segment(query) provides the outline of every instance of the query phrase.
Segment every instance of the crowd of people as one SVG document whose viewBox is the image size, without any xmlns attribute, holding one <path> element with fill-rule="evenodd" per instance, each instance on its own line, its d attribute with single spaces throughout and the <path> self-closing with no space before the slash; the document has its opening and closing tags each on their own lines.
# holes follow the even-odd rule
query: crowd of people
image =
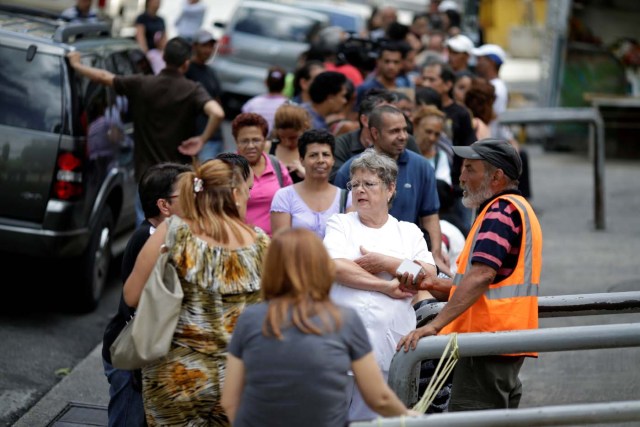
<svg viewBox="0 0 640 427">
<path fill-rule="evenodd" d="M 147 0 L 145 12 L 138 18 L 136 39 L 150 60 L 161 58 L 155 74 L 120 77 L 84 64 L 76 52 L 67 56 L 76 73 L 113 89 L 128 100 L 135 126 L 135 173 L 139 180 L 139 230 L 125 259 L 123 294 L 119 310 L 106 331 L 103 358 L 111 389 L 109 425 L 251 425 L 337 425 L 378 416 L 414 415 L 385 384 L 394 353 L 414 348 L 420 337 L 438 334 L 536 328 L 542 233 L 528 199 L 526 156 L 507 126 L 499 126 L 495 118 L 507 108 L 508 91 L 498 72 L 508 56 L 497 44 L 477 45 L 461 31 L 457 2 L 436 1 L 408 27 L 399 23 L 393 6 L 374 10 L 366 36 L 376 47 L 376 59 L 370 70 L 345 62 L 340 50 L 346 38 L 340 27 L 321 30 L 295 71 L 273 66 L 265 77 L 265 93 L 249 100 L 236 117 L 227 117 L 220 101 L 220 86 L 208 62 L 217 42 L 210 33 L 197 27 L 203 7 L 197 0 L 189 0 L 180 19 L 181 35 L 168 40 L 163 19 L 156 14 L 161 0 Z M 168 355 L 136 372 L 121 372 L 110 365 L 109 346 L 137 306 L 145 282 L 164 242 L 171 241 L 170 260 L 177 268 L 184 291 L 183 308 Z M 517 408 L 521 391 L 518 373 L 526 354 L 463 359 L 450 382 L 442 410 Z M 450 302 L 432 322 L 416 330 L 415 307 L 438 300 Z M 224 152 L 219 124 L 230 119 L 235 152 Z M 416 276 L 397 271 L 406 260 L 420 268 Z M 76 15 L 85 13 L 79 0 Z"/>
</svg>

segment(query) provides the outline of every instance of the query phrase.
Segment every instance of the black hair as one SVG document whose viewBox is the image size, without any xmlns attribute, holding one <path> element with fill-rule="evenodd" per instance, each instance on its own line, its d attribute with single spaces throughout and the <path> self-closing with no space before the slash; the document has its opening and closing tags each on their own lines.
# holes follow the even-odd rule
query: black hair
<svg viewBox="0 0 640 427">
<path fill-rule="evenodd" d="M 251 174 L 250 165 L 247 159 L 243 156 L 239 154 L 231 152 L 224 152 L 218 154 L 215 158 L 240 169 L 242 176 L 245 181 L 249 178 L 250 174 Z"/>
<path fill-rule="evenodd" d="M 181 37 L 175 37 L 168 41 L 164 49 L 163 58 L 166 64 L 171 67 L 178 68 L 191 58 L 191 44 Z"/>
<path fill-rule="evenodd" d="M 440 110 L 442 109 L 442 99 L 440 94 L 434 89 L 430 87 L 417 86 L 415 90 L 415 101 L 416 105 L 432 105 L 436 107 Z"/>
<path fill-rule="evenodd" d="M 178 163 L 166 162 L 164 163 L 156 164 L 148 168 L 143 174 L 140 179 L 138 189 L 140 199 L 145 218 L 147 219 L 156 217 L 161 214 L 157 204 L 157 199 L 169 199 L 173 191 L 173 187 L 179 175 L 192 169 L 187 165 Z"/>
<path fill-rule="evenodd" d="M 375 128 L 380 130 L 380 128 L 382 125 L 382 118 L 383 114 L 398 114 L 402 116 L 406 121 L 406 117 L 402 111 L 396 107 L 392 105 L 385 104 L 375 107 L 369 116 L 369 128 Z"/>
<path fill-rule="evenodd" d="M 467 69 L 463 69 L 465 70 L 462 70 L 455 72 L 455 82 L 464 77 L 468 77 L 472 79 L 477 75 Z"/>
<path fill-rule="evenodd" d="M 316 143 L 319 144 L 326 144 L 330 146 L 331 152 L 333 156 L 335 145 L 335 138 L 333 134 L 326 130 L 322 129 L 311 129 L 304 132 L 300 137 L 298 141 L 298 149 L 300 157 L 302 158 L 306 155 L 307 147 L 310 144 Z"/>
<path fill-rule="evenodd" d="M 325 101 L 330 96 L 340 93 L 347 79 L 345 75 L 339 72 L 333 71 L 324 71 L 316 76 L 309 89 L 309 95 L 313 103 L 319 104 Z"/>
<path fill-rule="evenodd" d="M 403 24 L 396 21 L 397 22 L 392 22 L 389 26 L 386 31 L 386 35 L 388 39 L 395 41 L 401 41 L 405 40 L 407 35 L 409 32 L 409 27 Z"/>
<path fill-rule="evenodd" d="M 320 60 L 312 59 L 307 61 L 295 71 L 293 80 L 294 96 L 298 96 L 301 92 L 300 79 L 309 80 L 311 76 L 311 70 L 315 67 L 325 69 L 324 63 Z"/>
<path fill-rule="evenodd" d="M 358 107 L 358 119 L 361 129 L 363 125 L 359 118 L 362 114 L 368 116 L 376 107 L 384 103 L 392 104 L 397 101 L 396 93 L 382 88 L 373 88 L 366 91 Z"/>
<path fill-rule="evenodd" d="M 383 40 L 379 42 L 379 56 L 382 56 L 383 51 L 400 52 L 402 59 L 406 58 L 406 55 L 410 49 L 410 45 L 404 41 L 394 40 Z"/>
<path fill-rule="evenodd" d="M 270 93 L 279 93 L 284 89 L 287 71 L 279 66 L 271 66 L 268 70 L 266 81 L 267 88 Z"/>
</svg>

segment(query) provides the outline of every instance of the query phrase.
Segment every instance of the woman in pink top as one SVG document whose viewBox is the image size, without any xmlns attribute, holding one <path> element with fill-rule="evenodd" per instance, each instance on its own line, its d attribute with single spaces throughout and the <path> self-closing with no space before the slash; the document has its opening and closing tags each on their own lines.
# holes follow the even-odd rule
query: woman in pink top
<svg viewBox="0 0 640 427">
<path fill-rule="evenodd" d="M 232 134 L 236 142 L 238 153 L 247 159 L 254 173 L 254 183 L 250 193 L 250 198 L 247 205 L 246 223 L 262 228 L 267 234 L 271 235 L 270 210 L 273 197 L 278 189 L 292 184 L 292 180 L 284 164 L 279 162 L 282 185 L 270 157 L 264 151 L 268 129 L 267 121 L 261 115 L 253 113 L 240 113 L 232 122 Z"/>
</svg>

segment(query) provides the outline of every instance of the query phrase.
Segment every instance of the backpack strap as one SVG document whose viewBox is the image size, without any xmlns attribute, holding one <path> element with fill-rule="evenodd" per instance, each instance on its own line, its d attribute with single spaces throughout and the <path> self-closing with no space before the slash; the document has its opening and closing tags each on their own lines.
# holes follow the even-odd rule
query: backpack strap
<svg viewBox="0 0 640 427">
<path fill-rule="evenodd" d="M 346 207 L 348 195 L 348 190 L 344 189 L 340 189 L 341 193 L 340 198 L 340 213 L 345 213 L 346 211 Z"/>
<path fill-rule="evenodd" d="M 279 160 L 278 160 L 276 156 L 272 154 L 268 154 L 271 161 L 272 165 L 277 177 L 278 181 L 280 187 L 283 187 L 283 180 L 282 173 Z"/>
</svg>

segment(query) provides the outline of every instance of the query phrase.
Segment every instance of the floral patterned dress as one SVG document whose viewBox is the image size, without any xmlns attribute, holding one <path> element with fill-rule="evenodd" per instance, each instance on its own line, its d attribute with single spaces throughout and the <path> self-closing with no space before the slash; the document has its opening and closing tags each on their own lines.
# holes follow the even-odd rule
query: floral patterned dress
<svg viewBox="0 0 640 427">
<path fill-rule="evenodd" d="M 259 301 L 260 280 L 263 260 L 270 238 L 260 229 L 256 227 L 257 238 L 253 244 L 235 250 L 219 247 L 210 247 L 208 243 L 193 235 L 187 224 L 175 216 L 168 219 L 168 238 L 172 263 L 176 266 L 184 294 L 182 309 L 169 354 L 165 357 L 143 368 L 143 400 L 148 425 L 219 426 L 230 425 L 220 404 L 228 343 L 238 317 L 246 306 Z"/>
</svg>

